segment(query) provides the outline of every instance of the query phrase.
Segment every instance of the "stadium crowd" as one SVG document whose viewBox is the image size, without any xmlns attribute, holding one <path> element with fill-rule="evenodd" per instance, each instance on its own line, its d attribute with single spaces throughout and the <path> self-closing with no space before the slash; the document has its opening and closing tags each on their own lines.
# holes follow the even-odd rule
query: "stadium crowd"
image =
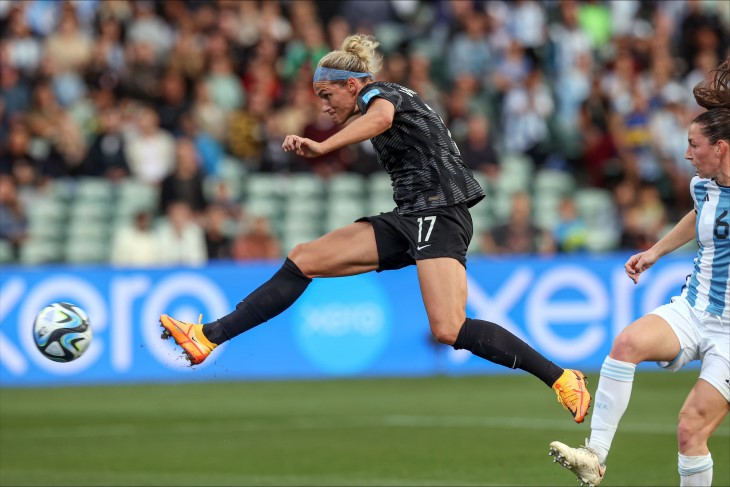
<svg viewBox="0 0 730 487">
<path fill-rule="evenodd" d="M 243 178 L 255 173 L 314 173 L 325 181 L 345 171 L 365 175 L 382 172 L 368 143 L 309 160 L 281 151 L 284 134 L 300 134 L 319 141 L 337 130 L 312 92 L 312 74 L 318 60 L 353 32 L 372 33 L 380 43 L 385 65 L 377 77 L 413 88 L 444 119 L 467 164 L 490 182 L 499 179 L 503 162 L 517 155 L 527 161 L 533 173 L 545 170 L 568 172 L 582 188 L 603 188 L 611 192 L 618 234 L 615 249 L 646 249 L 692 205 L 687 188 L 694 171 L 684 158 L 688 121 L 698 113 L 691 88 L 730 53 L 730 1 L 473 0 L 217 0 L 126 0 L 0 1 L 0 142 L 0 239 L 10 242 L 13 260 L 19 260 L 28 237 L 28 214 L 32 205 L 59 181 L 104 178 L 116 184 L 132 179 L 155 187 L 160 199 L 154 212 L 141 212 L 113 234 L 109 260 L 120 265 L 197 264 L 216 259 L 278 258 L 286 252 L 270 222 L 242 211 L 246 203 L 227 192 L 224 162 L 236 161 Z M 481 252 L 571 252 L 585 249 L 586 231 L 570 193 L 561 200 L 558 224 L 543 228 L 527 187 L 514 193 L 509 217 L 477 236 Z"/>
</svg>

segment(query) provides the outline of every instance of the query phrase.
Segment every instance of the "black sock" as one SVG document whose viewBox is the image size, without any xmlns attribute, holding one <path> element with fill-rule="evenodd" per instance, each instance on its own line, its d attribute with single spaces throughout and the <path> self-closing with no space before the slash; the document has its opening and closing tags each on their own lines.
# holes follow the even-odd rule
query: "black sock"
<svg viewBox="0 0 730 487">
<path fill-rule="evenodd" d="M 564 370 L 547 359 L 526 343 L 504 328 L 491 322 L 467 318 L 464 323 L 453 346 L 456 350 L 465 349 L 480 357 L 503 366 L 522 369 L 537 377 L 550 387 L 561 375 Z"/>
<path fill-rule="evenodd" d="M 304 275 L 294 262 L 287 258 L 280 270 L 275 273 L 272 278 L 251 293 L 236 306 L 236 310 L 212 323 L 204 324 L 202 333 L 213 343 L 220 344 L 280 314 L 294 303 L 306 289 L 312 279 Z"/>
</svg>

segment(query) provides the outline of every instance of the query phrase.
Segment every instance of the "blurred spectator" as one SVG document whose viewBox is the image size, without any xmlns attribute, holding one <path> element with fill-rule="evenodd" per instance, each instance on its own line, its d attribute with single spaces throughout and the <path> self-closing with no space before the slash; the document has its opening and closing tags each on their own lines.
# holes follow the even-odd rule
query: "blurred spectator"
<svg viewBox="0 0 730 487">
<path fill-rule="evenodd" d="M 230 114 L 228 126 L 228 149 L 231 154 L 245 161 L 249 168 L 259 168 L 261 153 L 263 148 L 265 133 L 266 118 L 270 116 L 271 100 L 261 94 L 253 94 L 248 99 L 246 110 L 238 110 Z"/>
<path fill-rule="evenodd" d="M 550 23 L 548 30 L 550 44 L 552 55 L 550 63 L 552 72 L 556 74 L 566 73 L 575 68 L 580 57 L 591 56 L 591 49 L 589 37 L 580 27 L 578 23 L 578 11 L 579 3 L 572 1 L 561 1 L 559 4 L 560 20 Z"/>
<path fill-rule="evenodd" d="M 205 238 L 208 260 L 213 260 L 230 259 L 232 255 L 231 251 L 232 239 L 228 233 L 228 213 L 224 206 L 217 204 L 212 204 L 207 207 L 205 217 Z"/>
<path fill-rule="evenodd" d="M 41 174 L 45 171 L 43 162 L 35 157 L 30 151 L 30 136 L 29 132 L 24 124 L 20 122 L 15 122 L 10 126 L 8 135 L 6 141 L 6 145 L 0 152 L 0 174 L 5 174 L 12 175 L 22 184 L 36 184 L 40 179 Z"/>
<path fill-rule="evenodd" d="M 126 145 L 127 152 L 126 156 L 132 175 L 143 182 L 157 184 L 172 172 L 175 162 L 175 143 L 171 134 L 159 127 L 159 117 L 151 106 L 143 106 L 137 110 L 137 129 L 129 134 Z"/>
<path fill-rule="evenodd" d="M 112 180 L 119 180 L 129 175 L 129 169 L 126 158 L 125 149 L 125 141 L 121 129 L 121 116 L 117 108 L 108 108 L 100 114 L 100 131 L 95 137 L 86 155 L 82 170 L 84 175 L 108 178 Z"/>
<path fill-rule="evenodd" d="M 225 142 L 227 126 L 227 111 L 212 101 L 207 84 L 199 82 L 195 84 L 194 93 L 194 101 L 192 107 L 192 116 L 195 123 L 200 130 L 219 142 Z"/>
<path fill-rule="evenodd" d="M 546 17 L 543 7 L 534 0 L 516 0 L 509 3 L 510 10 L 509 11 L 507 28 L 520 44 L 533 51 L 533 57 L 536 53 L 534 51 L 545 45 L 547 31 L 546 24 Z"/>
<path fill-rule="evenodd" d="M 159 80 L 159 98 L 155 104 L 160 123 L 161 128 L 175 135 L 179 135 L 180 131 L 180 123 L 182 115 L 188 111 L 190 105 L 187 96 L 187 90 L 184 79 L 180 73 L 173 71 L 167 71 L 163 77 Z"/>
<path fill-rule="evenodd" d="M 45 44 L 45 55 L 51 57 L 61 73 L 69 71 L 74 72 L 82 71 L 90 61 L 92 53 L 92 42 L 84 33 L 79 30 L 78 22 L 74 10 L 64 9 L 58 25 L 58 30 L 48 37 Z"/>
<path fill-rule="evenodd" d="M 7 126 L 13 120 L 21 117 L 31 104 L 31 89 L 29 84 L 22 79 L 17 69 L 3 62 L 0 62 L 0 104 L 2 104 L 0 120 L 0 140 L 4 140 L 4 138 L 7 134 Z"/>
<path fill-rule="evenodd" d="M 220 107 L 228 111 L 232 111 L 243 106 L 246 96 L 241 83 L 234 73 L 232 60 L 226 55 L 210 59 L 210 68 L 205 78 L 205 82 L 213 100 Z"/>
<path fill-rule="evenodd" d="M 513 195 L 508 221 L 495 227 L 490 231 L 483 234 L 481 242 L 481 251 L 486 254 L 508 254 L 512 253 L 523 254 L 537 253 L 544 254 L 552 254 L 555 250 L 554 241 L 549 231 L 537 227 L 532 221 L 531 197 L 526 193 L 518 192 Z"/>
<path fill-rule="evenodd" d="M 491 74 L 489 80 L 490 85 L 498 92 L 503 94 L 515 87 L 519 86 L 528 74 L 531 68 L 531 63 L 525 52 L 524 47 L 515 39 L 510 39 L 508 46 L 503 55 L 497 58 L 495 62 L 494 70 Z"/>
<path fill-rule="evenodd" d="M 646 233 L 648 240 L 655 242 L 659 240 L 660 235 L 667 223 L 667 210 L 661 199 L 659 190 L 656 185 L 648 182 L 643 182 L 639 189 L 636 202 L 636 207 L 638 210 L 639 223 Z"/>
<path fill-rule="evenodd" d="M 188 113 L 182 113 L 180 123 L 183 138 L 189 138 L 194 143 L 197 154 L 199 155 L 201 167 L 205 176 L 219 176 L 220 167 L 225 155 L 223 147 L 221 143 L 206 132 L 200 130 L 194 118 Z"/>
<path fill-rule="evenodd" d="M 207 251 L 205 237 L 203 230 L 195 221 L 189 205 L 181 200 L 168 204 L 166 215 L 157 227 L 155 234 L 155 239 L 158 251 L 158 257 L 157 262 L 163 265 L 173 265 L 196 266 L 204 265 L 207 261 Z"/>
<path fill-rule="evenodd" d="M 502 113 L 504 128 L 505 148 L 511 152 L 526 153 L 531 157 L 536 167 L 541 166 L 547 155 L 547 144 L 550 138 L 548 121 L 554 110 L 554 102 L 549 90 L 543 81 L 542 74 L 538 68 L 532 68 L 525 79 L 524 86 L 519 85 L 511 87 L 506 94 Z"/>
<path fill-rule="evenodd" d="M 172 28 L 155 13 L 154 3 L 149 0 L 139 0 L 132 3 L 133 9 L 133 18 L 129 24 L 127 35 L 128 40 L 132 43 L 149 45 L 153 52 L 155 59 L 163 59 L 173 45 L 174 39 Z"/>
<path fill-rule="evenodd" d="M 619 247 L 623 250 L 642 251 L 649 249 L 656 241 L 651 239 L 642 224 L 641 211 L 638 207 L 633 207 L 628 210 L 624 217 Z"/>
<path fill-rule="evenodd" d="M 161 73 L 161 69 L 157 62 L 154 49 L 151 44 L 143 42 L 137 42 L 128 45 L 126 52 L 127 67 L 122 79 L 121 88 L 125 95 L 141 101 L 145 103 L 153 103 L 157 95 L 158 83 Z"/>
<path fill-rule="evenodd" d="M 279 258 L 281 255 L 280 245 L 277 239 L 271 230 L 269 222 L 265 217 L 254 217 L 250 229 L 238 235 L 233 244 L 232 255 L 234 259 L 239 261 L 246 260 L 269 259 Z"/>
<path fill-rule="evenodd" d="M 281 151 L 283 135 L 293 133 L 320 139 L 332 131 L 311 88 L 312 71 L 319 59 L 352 32 L 376 33 L 386 62 L 377 79 L 403 84 L 413 89 L 443 118 L 469 166 L 494 178 L 501 155 L 505 160 L 529 155 L 537 166 L 557 164 L 574 171 L 579 184 L 614 189 L 616 210 L 625 220 L 677 219 L 692 207 L 686 188 L 694 169 L 683 159 L 688 121 L 699 112 L 690 91 L 729 53 L 730 3 L 683 0 L 675 2 L 494 0 L 425 2 L 319 1 L 105 1 L 0 1 L 0 25 L 4 26 L 0 46 L 0 173 L 12 174 L 23 202 L 48 189 L 53 178 L 83 175 L 122 177 L 127 164 L 130 178 L 158 185 L 175 170 L 174 136 L 191 140 L 198 155 L 198 183 L 217 193 L 231 220 L 241 211 L 240 183 L 222 180 L 238 161 L 245 166 L 241 173 L 313 171 L 324 177 L 344 170 L 366 175 L 381 170 L 368 141 L 332 157 L 312 162 Z M 633 198 L 618 196 L 637 191 L 642 180 L 652 181 L 669 212 L 663 216 L 634 207 Z"/>
<path fill-rule="evenodd" d="M 612 132 L 609 130 L 610 104 L 609 98 L 601 92 L 599 78 L 594 78 L 592 84 L 591 91 L 587 98 L 581 105 L 578 117 L 577 129 L 579 133 L 579 155 L 588 184 L 597 187 L 603 187 L 606 181 L 607 169 L 610 160 L 617 155 Z"/>
<path fill-rule="evenodd" d="M 195 215 L 201 214 L 207 205 L 203 190 L 203 177 L 199 165 L 199 158 L 193 143 L 190 139 L 182 138 L 177 140 L 175 147 L 175 155 L 176 159 L 174 172 L 162 180 L 160 192 L 160 213 L 167 213 L 170 206 L 176 202 L 184 202 Z"/>
<path fill-rule="evenodd" d="M 23 3 L 17 3 L 11 9 L 7 18 L 7 30 L 4 41 L 8 52 L 8 67 L 12 67 L 18 70 L 23 74 L 31 76 L 38 67 L 42 56 L 43 46 L 37 37 L 33 36 L 25 15 Z"/>
<path fill-rule="evenodd" d="M 468 74 L 478 78 L 482 78 L 491 72 L 492 55 L 487 42 L 487 20 L 485 12 L 474 11 L 464 19 L 464 31 L 457 34 L 451 42 L 449 46 L 448 58 L 449 76 L 452 81 L 459 75 Z"/>
<path fill-rule="evenodd" d="M 140 211 L 134 215 L 133 221 L 118 228 L 114 234 L 111 245 L 110 260 L 113 265 L 119 266 L 142 267 L 153 266 L 159 263 L 159 253 L 157 239 L 152 228 L 152 215 L 146 211 Z"/>
<path fill-rule="evenodd" d="M 326 41 L 323 29 L 319 22 L 308 22 L 303 24 L 295 25 L 299 29 L 300 37 L 295 38 L 288 46 L 283 60 L 282 75 L 285 80 L 291 81 L 299 77 L 301 69 L 305 69 L 305 73 L 313 74 L 316 66 L 320 59 L 331 50 Z"/>
<path fill-rule="evenodd" d="M 637 87 L 632 90 L 632 105 L 619 124 L 615 125 L 615 134 L 619 152 L 627 164 L 625 168 L 627 174 L 640 180 L 657 181 L 661 176 L 659 163 L 656 156 L 651 147 L 650 116 L 649 102 L 642 90 Z"/>
<path fill-rule="evenodd" d="M 575 201 L 572 197 L 565 197 L 560 201 L 558 222 L 553 230 L 553 235 L 558 252 L 569 253 L 583 251 L 587 249 L 588 229 L 586 223 L 579 216 Z"/>
<path fill-rule="evenodd" d="M 606 3 L 595 0 L 587 0 L 580 3 L 578 14 L 578 21 L 582 30 L 588 34 L 593 49 L 599 52 L 610 42 L 612 32 L 611 13 Z"/>
<path fill-rule="evenodd" d="M 12 177 L 4 174 L 0 174 L 0 239 L 9 241 L 12 246 L 16 260 L 18 257 L 20 244 L 26 239 L 27 220 L 24 208 L 19 197 L 15 183 Z"/>
<path fill-rule="evenodd" d="M 685 61 L 686 66 L 692 66 L 696 55 L 700 52 L 706 50 L 713 51 L 719 60 L 727 56 L 728 36 L 727 30 L 728 24 L 726 19 L 724 28 L 721 22 L 722 16 L 713 11 L 716 7 L 710 4 L 704 5 L 701 0 L 686 0 L 687 11 L 680 25 L 681 37 L 682 41 L 678 46 L 681 55 Z"/>
<path fill-rule="evenodd" d="M 496 178 L 499 172 L 500 159 L 494 147 L 490 133 L 488 120 L 482 115 L 476 115 L 469 116 L 467 137 L 465 142 L 459 146 L 463 161 L 473 170 L 481 172 L 492 179 Z"/>
<path fill-rule="evenodd" d="M 190 80 L 199 80 L 202 76 L 205 70 L 206 59 L 204 49 L 204 38 L 197 34 L 193 19 L 184 16 L 180 21 L 177 27 L 175 42 L 169 55 L 168 69 L 178 72 Z M 253 3 L 251 2 L 239 2 L 243 4 Z"/>
</svg>

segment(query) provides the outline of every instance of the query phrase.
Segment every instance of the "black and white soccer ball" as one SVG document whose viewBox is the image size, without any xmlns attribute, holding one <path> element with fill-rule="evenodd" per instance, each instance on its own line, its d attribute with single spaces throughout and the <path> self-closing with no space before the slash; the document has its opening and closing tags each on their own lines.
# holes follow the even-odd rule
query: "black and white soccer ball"
<svg viewBox="0 0 730 487">
<path fill-rule="evenodd" d="M 33 328 L 34 341 L 38 349 L 46 358 L 58 362 L 69 362 L 77 359 L 85 353 L 92 340 L 92 331 L 87 314 L 78 306 L 65 302 L 57 302 L 49 305 L 42 309 L 36 317 Z"/>
</svg>

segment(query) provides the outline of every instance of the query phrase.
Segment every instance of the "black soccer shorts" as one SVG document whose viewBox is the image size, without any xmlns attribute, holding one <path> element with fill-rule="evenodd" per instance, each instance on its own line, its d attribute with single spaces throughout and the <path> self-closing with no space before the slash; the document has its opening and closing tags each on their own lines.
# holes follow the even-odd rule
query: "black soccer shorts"
<svg viewBox="0 0 730 487">
<path fill-rule="evenodd" d="M 373 225 L 379 257 L 379 265 L 378 272 L 398 269 L 415 264 L 416 260 L 443 257 L 450 257 L 457 260 L 466 268 L 466 253 L 473 234 L 473 226 L 471 216 L 466 204 L 455 205 L 401 215 L 394 211 L 358 219 L 357 222 L 368 222 Z"/>
</svg>

